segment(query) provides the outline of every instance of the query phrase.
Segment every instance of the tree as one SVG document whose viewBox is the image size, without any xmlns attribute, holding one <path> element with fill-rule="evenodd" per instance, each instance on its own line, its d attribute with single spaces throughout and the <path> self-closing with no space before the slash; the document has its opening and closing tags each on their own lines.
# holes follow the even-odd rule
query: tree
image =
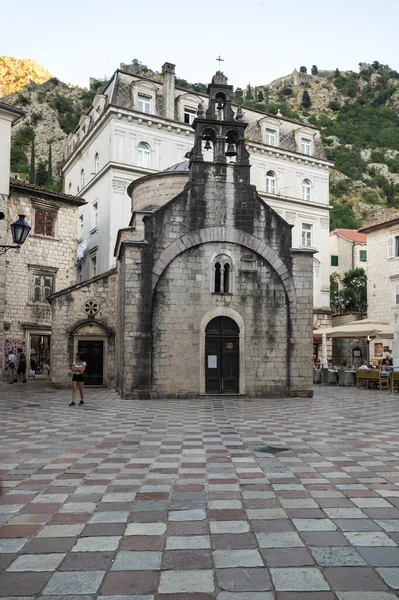
<svg viewBox="0 0 399 600">
<path fill-rule="evenodd" d="M 311 105 L 311 99 L 309 94 L 307 90 L 306 89 L 303 93 L 302 98 L 301 105 L 306 111 Z"/>
<path fill-rule="evenodd" d="M 249 83 L 247 87 L 246 100 L 253 100 L 254 98 L 251 88 L 250 84 Z"/>
<path fill-rule="evenodd" d="M 264 95 L 262 91 L 263 90 L 259 90 L 258 94 L 257 95 L 257 101 L 260 103 L 264 102 Z"/>
<path fill-rule="evenodd" d="M 311 69 L 311 74 L 313 75 L 317 75 L 318 73 L 318 69 L 316 65 L 313 65 Z"/>
<path fill-rule="evenodd" d="M 242 88 L 238 87 L 237 87 L 235 91 L 235 94 L 236 100 L 238 104 L 242 104 L 243 102 L 243 92 Z"/>
<path fill-rule="evenodd" d="M 37 167 L 35 175 L 35 183 L 40 186 L 45 186 L 47 181 L 48 172 L 47 165 L 44 161 L 40 160 Z"/>
<path fill-rule="evenodd" d="M 339 78 L 340 76 L 340 72 L 338 68 L 337 67 L 334 73 L 334 78 Z"/>
<path fill-rule="evenodd" d="M 31 143 L 31 155 L 30 160 L 29 179 L 29 183 L 35 183 L 35 151 L 34 138 Z"/>
<path fill-rule="evenodd" d="M 300 72 L 303 73 L 307 73 L 307 67 L 305 66 L 301 66 L 300 68 Z"/>
<path fill-rule="evenodd" d="M 342 278 L 342 285 L 341 290 L 337 290 L 337 279 L 335 275 L 331 277 L 330 282 L 331 302 L 331 306 L 334 312 L 367 312 L 367 276 L 363 268 L 356 268 L 346 272 Z"/>
<path fill-rule="evenodd" d="M 51 186 L 53 182 L 52 163 L 52 147 L 50 143 L 49 146 L 48 163 L 47 174 L 46 183 L 48 187 L 52 187 Z"/>
</svg>

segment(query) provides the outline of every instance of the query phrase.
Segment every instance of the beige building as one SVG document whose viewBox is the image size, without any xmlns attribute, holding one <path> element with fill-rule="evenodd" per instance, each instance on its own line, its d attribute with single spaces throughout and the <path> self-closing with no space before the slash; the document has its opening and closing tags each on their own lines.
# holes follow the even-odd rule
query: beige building
<svg viewBox="0 0 399 600">
<path fill-rule="evenodd" d="M 76 350 L 84 354 L 87 365 L 85 381 L 92 384 L 114 383 L 124 398 L 162 398 L 195 397 L 201 394 L 232 394 L 262 397 L 269 395 L 312 395 L 313 248 L 295 246 L 291 225 L 259 195 L 250 178 L 250 155 L 246 148 L 246 123 L 242 110 L 231 106 L 232 89 L 223 73 L 217 72 L 209 86 L 209 101 L 198 109 L 193 123 L 194 139 L 190 150 L 188 169 L 184 163 L 162 173 L 156 173 L 130 185 L 131 211 L 124 228 L 119 230 L 114 248 L 116 268 L 53 294 L 50 298 L 53 316 L 52 379 L 56 386 L 69 386 L 68 367 Z"/>
<path fill-rule="evenodd" d="M 10 172 L 11 127 L 25 112 L 20 109 L 0 101 L 0 245 L 5 245 L 10 244 L 8 235 L 9 231 L 9 222 L 7 218 L 8 212 L 8 203 Z M 0 247 L 0 348 L 3 349 L 4 343 L 4 332 L 3 327 L 5 304 L 6 264 L 6 256 Z M 0 376 L 3 369 L 3 362 L 0 358 Z"/>
<path fill-rule="evenodd" d="M 341 279 L 349 269 L 363 268 L 367 272 L 367 244 L 366 235 L 356 230 L 346 229 L 335 229 L 330 234 L 331 273 L 338 273 Z"/>
<path fill-rule="evenodd" d="M 368 286 L 367 290 L 368 302 L 368 318 L 380 321 L 386 321 L 392 324 L 399 321 L 399 211 L 389 217 L 375 222 L 358 230 L 367 235 L 368 267 Z M 370 358 L 380 359 L 385 357 L 384 348 L 392 347 L 392 340 L 373 340 L 370 345 Z"/>
<path fill-rule="evenodd" d="M 8 201 L 7 231 L 20 214 L 24 215 L 32 228 L 28 237 L 18 254 L 11 250 L 7 255 L 6 268 L 3 357 L 10 351 L 21 347 L 27 352 L 28 364 L 32 360 L 38 373 L 47 372 L 50 364 L 51 308 L 47 299 L 49 295 L 75 282 L 76 248 L 77 235 L 76 226 L 77 209 L 84 204 L 84 200 L 42 188 L 11 177 Z M 6 243 L 11 243 L 11 233 L 8 233 Z"/>
</svg>

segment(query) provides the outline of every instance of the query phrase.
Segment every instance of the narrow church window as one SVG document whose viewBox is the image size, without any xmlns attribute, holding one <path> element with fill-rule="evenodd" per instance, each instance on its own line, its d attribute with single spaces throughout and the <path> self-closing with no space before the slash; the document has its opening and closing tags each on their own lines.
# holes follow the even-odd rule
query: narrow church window
<svg viewBox="0 0 399 600">
<path fill-rule="evenodd" d="M 266 175 L 266 193 L 275 194 L 276 192 L 276 177 L 274 172 L 272 171 L 268 171 Z"/>
<path fill-rule="evenodd" d="M 99 172 L 99 156 L 98 151 L 95 155 L 95 161 L 94 159 L 95 164 L 95 168 L 94 170 L 96 174 Z"/>
<path fill-rule="evenodd" d="M 83 189 L 85 184 L 85 173 L 83 168 L 81 171 L 80 184 L 81 182 L 80 188 Z"/>
<path fill-rule="evenodd" d="M 138 143 L 137 152 L 137 162 L 138 166 L 145 168 L 149 168 L 150 166 L 150 149 L 149 145 L 143 142 Z"/>
<path fill-rule="evenodd" d="M 221 265 L 218 261 L 215 265 L 215 271 L 214 288 L 214 292 L 216 293 L 220 293 L 221 291 Z"/>
<path fill-rule="evenodd" d="M 228 263 L 227 262 L 224 266 L 224 293 L 230 293 L 230 264 Z"/>
</svg>

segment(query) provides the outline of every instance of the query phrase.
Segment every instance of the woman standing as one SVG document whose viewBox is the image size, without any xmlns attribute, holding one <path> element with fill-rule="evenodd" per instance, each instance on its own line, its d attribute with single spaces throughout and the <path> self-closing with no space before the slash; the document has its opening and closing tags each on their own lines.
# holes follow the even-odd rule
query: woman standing
<svg viewBox="0 0 399 600">
<path fill-rule="evenodd" d="M 80 399 L 79 405 L 84 405 L 84 388 L 83 390 L 84 383 L 84 379 L 83 374 L 85 370 L 86 366 L 86 362 L 83 361 L 83 356 L 77 353 L 75 360 L 72 365 L 71 369 L 73 374 L 72 381 L 72 400 L 70 406 L 75 406 L 76 392 L 79 387 Z"/>
</svg>

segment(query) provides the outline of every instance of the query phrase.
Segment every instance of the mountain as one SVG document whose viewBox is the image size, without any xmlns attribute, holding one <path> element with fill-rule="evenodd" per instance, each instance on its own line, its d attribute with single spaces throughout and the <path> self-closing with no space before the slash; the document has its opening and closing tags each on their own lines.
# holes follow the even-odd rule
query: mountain
<svg viewBox="0 0 399 600">
<path fill-rule="evenodd" d="M 6 96 L 14 92 L 21 90 L 30 80 L 40 84 L 52 78 L 52 74 L 32 59 L 19 59 L 9 56 L 0 56 L 0 97 Z"/>
<path fill-rule="evenodd" d="M 319 70 L 314 64 L 309 73 L 305 67 L 256 88 L 248 84 L 247 89 L 235 88 L 235 102 L 247 107 L 274 114 L 280 112 L 285 117 L 317 126 L 321 131 L 328 158 L 335 163 L 330 176 L 331 228 L 355 228 L 393 212 L 399 208 L 399 72 L 376 61 L 372 64 L 360 63 L 359 72 Z M 27 115 L 17 123 L 13 130 L 11 163 L 13 172 L 32 177 L 38 184 L 61 188 L 60 171 L 66 137 L 77 125 L 81 114 L 89 108 L 96 92 L 100 89 L 104 82 L 93 79 L 89 90 L 64 84 L 32 61 L 27 60 L 26 71 L 18 71 L 21 62 L 11 57 L 2 57 L 0 66 L 6 64 L 5 82 L 13 82 L 14 92 L 5 96 L 4 100 L 27 110 Z M 37 66 L 36 73 L 51 77 L 42 83 L 31 81 L 24 86 L 31 64 Z M 199 92 L 206 92 L 206 85 L 177 78 L 176 85 Z M 138 74 L 154 78 L 161 75 L 134 59 L 133 64 Z M 32 145 L 35 167 L 31 168 Z M 49 178 L 48 163 L 52 164 L 52 172 Z"/>
</svg>

